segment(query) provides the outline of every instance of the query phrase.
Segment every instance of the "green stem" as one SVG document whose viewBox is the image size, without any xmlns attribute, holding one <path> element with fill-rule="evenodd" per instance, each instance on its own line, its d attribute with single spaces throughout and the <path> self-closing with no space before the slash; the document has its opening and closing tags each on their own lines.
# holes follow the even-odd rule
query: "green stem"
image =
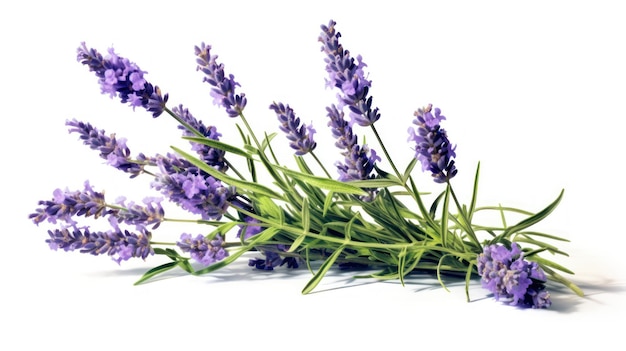
<svg viewBox="0 0 626 351">
<path fill-rule="evenodd" d="M 390 156 L 390 155 L 385 146 L 374 124 L 371 124 L 370 126 L 380 146 L 381 147 L 386 158 L 390 164 L 396 176 L 400 179 L 402 179 L 402 176 L 398 170 Z"/>
<path fill-rule="evenodd" d="M 315 160 L 321 168 L 328 178 L 331 178 L 331 176 L 329 172 L 327 170 L 323 164 L 319 159 L 316 154 L 312 151 L 310 151 L 310 153 Z"/>
<path fill-rule="evenodd" d="M 467 233 L 474 244 L 480 249 L 482 246 L 475 233 L 472 227 L 471 223 L 467 217 L 453 189 L 449 180 L 447 182 L 450 192 L 455 203 L 457 207 L 459 214 L 463 220 L 464 224 L 464 228 Z"/>
</svg>

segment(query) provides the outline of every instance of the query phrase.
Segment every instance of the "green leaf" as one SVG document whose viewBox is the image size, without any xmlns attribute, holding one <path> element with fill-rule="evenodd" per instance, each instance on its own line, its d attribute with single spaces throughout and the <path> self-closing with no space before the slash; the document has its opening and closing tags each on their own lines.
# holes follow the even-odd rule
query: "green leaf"
<svg viewBox="0 0 626 351">
<path fill-rule="evenodd" d="M 139 285 L 155 276 L 171 269 L 179 265 L 177 261 L 172 261 L 174 262 L 169 262 L 159 266 L 153 268 L 147 271 L 139 280 L 134 283 L 134 285 Z"/>
<path fill-rule="evenodd" d="M 366 195 L 366 192 L 360 188 L 351 184 L 348 182 L 343 182 L 321 177 L 306 174 L 286 168 L 278 166 L 274 166 L 285 174 L 291 177 L 305 182 L 309 184 L 320 188 L 339 193 L 353 194 L 358 195 Z"/>
<path fill-rule="evenodd" d="M 287 251 L 292 252 L 299 247 L 306 237 L 307 233 L 309 232 L 310 226 L 310 217 L 308 199 L 305 197 L 303 200 L 301 218 L 302 216 L 301 222 L 303 226 L 303 230 L 302 234 L 295 239 Z"/>
<path fill-rule="evenodd" d="M 555 281 L 560 283 L 569 288 L 575 293 L 579 296 L 582 297 L 585 295 L 582 289 L 575 284 L 564 277 L 558 274 L 549 268 L 545 267 L 543 267 L 543 268 L 548 275 Z"/>
<path fill-rule="evenodd" d="M 345 247 L 345 244 L 336 249 L 333 253 L 320 267 L 318 271 L 310 281 L 306 285 L 302 291 L 302 294 L 308 294 L 317 286 L 324 276 L 332 266 L 339 256 Z"/>
<path fill-rule="evenodd" d="M 328 211 L 330 208 L 334 203 L 334 193 L 333 191 L 329 191 L 325 198 L 324 204 L 323 211 L 322 215 L 325 217 L 328 212 Z"/>
<path fill-rule="evenodd" d="M 282 226 L 285 220 L 284 213 L 283 209 L 279 206 L 271 199 L 265 196 L 258 196 L 254 198 L 254 202 L 258 208 L 261 215 L 267 219 L 273 219 L 272 223 L 276 223 Z"/>
<path fill-rule="evenodd" d="M 397 180 L 380 178 L 374 178 L 376 179 L 360 180 L 349 181 L 345 183 L 362 188 L 385 188 L 393 186 L 402 186 L 402 183 Z"/>
<path fill-rule="evenodd" d="M 539 212 L 525 219 L 514 225 L 507 228 L 501 235 L 503 237 L 508 237 L 512 234 L 527 228 L 539 222 L 544 219 L 557 207 L 563 196 L 565 190 L 562 190 L 558 197 L 550 204 L 545 208 Z"/>
<path fill-rule="evenodd" d="M 183 137 L 183 139 L 191 141 L 197 143 L 206 145 L 210 147 L 226 151 L 227 152 L 248 158 L 252 158 L 251 154 L 243 150 L 229 144 L 225 143 L 215 140 L 207 138 L 198 137 L 194 137 L 188 136 L 190 137 Z"/>
<path fill-rule="evenodd" d="M 472 196 L 467 217 L 470 222 L 471 222 L 476 206 L 478 191 L 479 176 L 480 170 L 480 161 L 477 166 L 474 181 Z"/>
<path fill-rule="evenodd" d="M 231 177 L 213 168 L 197 158 L 182 150 L 173 146 L 171 148 L 186 159 L 186 160 L 215 178 L 228 184 L 237 187 L 241 189 L 268 196 L 277 199 L 281 199 L 281 196 L 273 190 L 257 183 L 240 180 Z"/>
<path fill-rule="evenodd" d="M 418 161 L 418 159 L 414 157 L 408 165 L 402 177 L 402 182 L 405 183 L 406 183 L 409 177 L 410 177 L 413 170 Z"/>
</svg>

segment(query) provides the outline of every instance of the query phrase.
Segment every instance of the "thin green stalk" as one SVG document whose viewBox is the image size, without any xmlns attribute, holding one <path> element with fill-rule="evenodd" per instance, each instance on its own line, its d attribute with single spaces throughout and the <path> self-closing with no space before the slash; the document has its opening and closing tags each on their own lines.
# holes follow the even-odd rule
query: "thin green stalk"
<svg viewBox="0 0 626 351">
<path fill-rule="evenodd" d="M 398 178 L 398 179 L 402 179 L 402 176 L 395 165 L 395 164 L 391 158 L 389 153 L 386 148 L 374 124 L 371 124 L 370 126 L 386 158 L 390 164 L 395 174 Z"/>
</svg>

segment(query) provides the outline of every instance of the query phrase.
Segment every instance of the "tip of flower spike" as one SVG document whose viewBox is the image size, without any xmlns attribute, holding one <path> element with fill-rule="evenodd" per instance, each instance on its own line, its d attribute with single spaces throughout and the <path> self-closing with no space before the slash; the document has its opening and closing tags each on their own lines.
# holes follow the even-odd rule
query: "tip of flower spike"
<svg viewBox="0 0 626 351">
<path fill-rule="evenodd" d="M 439 108 L 432 109 L 432 104 L 427 106 L 419 109 L 415 113 L 415 120 L 412 122 L 417 125 L 417 131 L 409 127 L 409 141 L 415 142 L 415 157 L 419 160 L 422 165 L 422 170 L 431 172 L 434 181 L 438 183 L 446 183 L 458 173 L 453 159 L 456 155 L 455 151 L 456 147 L 451 144 L 448 138 L 446 131 L 440 126 L 440 122 L 445 119 Z"/>
</svg>

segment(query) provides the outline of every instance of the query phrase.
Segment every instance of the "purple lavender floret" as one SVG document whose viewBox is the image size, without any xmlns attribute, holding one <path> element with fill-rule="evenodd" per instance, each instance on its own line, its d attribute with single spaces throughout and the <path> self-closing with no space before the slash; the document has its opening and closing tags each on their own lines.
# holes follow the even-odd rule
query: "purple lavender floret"
<svg viewBox="0 0 626 351">
<path fill-rule="evenodd" d="M 218 64 L 217 61 L 218 56 L 210 54 L 211 46 L 204 43 L 195 47 L 195 54 L 197 57 L 196 61 L 198 65 L 197 70 L 202 71 L 206 76 L 203 81 L 207 82 L 212 86 L 211 95 L 214 99 L 214 104 L 219 105 L 225 108 L 227 113 L 231 117 L 237 117 L 242 113 L 247 103 L 246 94 L 235 94 L 235 88 L 241 85 L 235 81 L 232 74 L 227 77 L 225 73 L 223 64 Z"/>
<path fill-rule="evenodd" d="M 152 187 L 159 191 L 171 201 L 179 205 L 184 209 L 192 213 L 200 215 L 202 219 L 207 220 L 220 219 L 222 215 L 226 212 L 229 206 L 228 200 L 234 191 L 229 187 L 224 185 L 218 180 L 194 166 L 184 159 L 180 159 L 171 154 L 166 157 L 160 157 L 156 160 L 161 173 L 156 174 Z"/>
<path fill-rule="evenodd" d="M 260 221 L 256 219 L 249 216 L 245 216 L 245 222 L 248 224 L 242 225 L 238 225 L 239 228 L 236 237 L 239 238 L 243 235 L 243 239 L 246 240 L 255 235 L 258 234 L 264 230 L 264 227 L 257 225 Z"/>
<path fill-rule="evenodd" d="M 327 82 L 327 86 L 339 88 L 342 94 L 338 95 L 340 103 L 340 107 L 347 105 L 350 111 L 350 116 L 352 120 L 361 126 L 369 126 L 376 122 L 380 117 L 379 108 L 372 108 L 373 97 L 367 95 L 371 86 L 371 82 L 366 76 L 363 69 L 366 65 L 362 60 L 361 55 L 357 56 L 356 60 L 351 56 L 349 50 L 344 50 L 343 46 L 339 43 L 340 33 L 334 29 L 336 22 L 331 20 L 328 25 L 321 25 L 322 32 L 319 37 L 319 41 L 323 43 L 321 50 L 327 55 L 324 60 L 326 63 L 326 70 L 330 76 Z"/>
<path fill-rule="evenodd" d="M 80 250 L 81 253 L 88 253 L 94 255 L 106 254 L 112 257 L 118 264 L 123 260 L 125 261 L 131 258 L 140 258 L 145 259 L 147 256 L 155 254 L 150 244 L 151 234 L 145 230 L 138 233 L 134 233 L 116 228 L 112 230 L 104 232 L 90 232 L 88 228 L 81 229 L 74 227 L 72 228 L 57 229 L 48 231 L 50 238 L 46 240 L 52 250 L 62 249 L 66 251 Z"/>
<path fill-rule="evenodd" d="M 490 245 L 485 247 L 483 252 L 478 256 L 477 265 L 478 272 L 481 277 L 482 286 L 492 292 L 497 300 L 502 299 L 513 305 L 536 308 L 548 308 L 551 304 L 550 295 L 545 289 L 546 275 L 536 262 L 530 262 L 524 259 L 523 254 L 517 243 L 512 243 L 510 251 L 505 245 Z"/>
<path fill-rule="evenodd" d="M 118 221 L 132 225 L 136 225 L 138 229 L 146 228 L 145 226 L 153 225 L 151 229 L 157 229 L 164 219 L 164 210 L 161 204 L 162 198 L 154 197 L 146 197 L 143 201 L 143 205 L 130 201 L 127 205 L 125 197 L 122 197 L 117 199 L 116 203 L 123 208 L 115 212 L 115 217 Z"/>
<path fill-rule="evenodd" d="M 92 216 L 95 218 L 106 215 L 112 212 L 107 207 L 103 193 L 94 191 L 88 181 L 85 181 L 83 191 L 73 191 L 57 189 L 53 192 L 53 198 L 50 200 L 42 200 L 37 203 L 42 206 L 37 209 L 35 213 L 30 214 L 29 218 L 37 225 L 45 220 L 54 224 L 58 221 L 74 224 L 75 223 L 72 219 L 73 216 L 83 216 L 87 217 Z"/>
<path fill-rule="evenodd" d="M 344 162 L 338 161 L 336 166 L 340 175 L 339 181 L 363 180 L 375 178 L 374 169 L 376 162 L 381 160 L 374 150 L 365 145 L 358 146 L 358 138 L 354 133 L 350 124 L 344 118 L 344 113 L 338 109 L 334 104 L 327 108 L 328 124 L 336 141 L 335 145 L 342 150 L 341 153 L 344 157 Z M 366 189 L 370 194 L 361 199 L 368 201 L 372 200 L 376 192 L 376 189 Z"/>
<path fill-rule="evenodd" d="M 285 257 L 281 257 L 280 252 L 285 252 L 287 249 L 286 245 L 278 244 L 276 245 L 269 245 L 256 247 L 258 250 L 262 252 L 265 258 L 254 258 L 249 260 L 248 265 L 257 269 L 270 271 L 277 267 L 285 265 L 289 268 L 295 269 L 300 267 L 298 258 L 289 256 Z"/>
<path fill-rule="evenodd" d="M 115 134 L 107 136 L 104 130 L 100 130 L 92 126 L 90 123 L 80 122 L 74 119 L 70 121 L 66 121 L 66 125 L 72 128 L 67 129 L 71 133 L 78 133 L 83 143 L 92 149 L 100 152 L 100 157 L 106 160 L 109 165 L 124 172 L 131 174 L 132 179 L 143 172 L 143 166 L 130 158 L 131 150 L 127 147 L 125 138 L 116 139 Z"/>
<path fill-rule="evenodd" d="M 417 125 L 417 132 L 412 128 L 408 128 L 409 136 L 408 140 L 415 142 L 416 158 L 421 162 L 423 171 L 430 171 L 435 182 L 440 183 L 446 183 L 458 173 L 453 158 L 456 157 L 455 148 L 451 144 L 448 138 L 445 130 L 441 128 L 440 122 L 445 119 L 439 108 L 432 109 L 430 103 L 427 107 L 418 109 L 415 113 L 416 119 L 412 122 Z"/>
<path fill-rule="evenodd" d="M 312 125 L 301 125 L 300 118 L 296 116 L 292 108 L 287 105 L 274 102 L 270 107 L 277 115 L 278 119 L 280 122 L 280 129 L 287 134 L 287 137 L 290 141 L 290 146 L 295 150 L 295 154 L 301 156 L 306 154 L 314 150 L 316 146 L 313 136 L 315 132 Z"/>
<path fill-rule="evenodd" d="M 212 264 L 221 260 L 228 256 L 228 251 L 223 248 L 224 239 L 220 235 L 216 235 L 213 239 L 208 239 L 202 235 L 197 235 L 194 239 L 190 233 L 189 235 L 185 233 L 181 235 L 180 240 L 176 245 L 184 252 L 189 252 L 191 257 L 191 258 L 205 266 Z"/>
<path fill-rule="evenodd" d="M 122 103 L 129 103 L 133 108 L 140 106 L 152 113 L 153 117 L 157 117 L 163 113 L 165 109 L 165 105 L 168 99 L 168 94 L 162 95 L 158 86 L 154 86 L 145 80 L 143 71 L 134 63 L 125 58 L 118 56 L 111 47 L 108 51 L 108 55 L 105 59 L 96 49 L 88 49 L 83 41 L 77 51 L 77 60 L 81 63 L 89 67 L 89 70 L 95 73 L 99 80 L 103 94 L 109 94 L 112 98 L 116 96 L 120 98 Z"/>
<path fill-rule="evenodd" d="M 220 149 L 214 148 L 203 144 L 192 142 L 192 148 L 200 157 L 204 162 L 222 172 L 226 172 L 229 169 L 225 159 L 225 151 Z M 188 109 L 183 107 L 183 105 L 178 105 L 180 106 L 172 108 L 172 112 L 206 138 L 218 141 L 221 135 L 215 126 L 207 126 L 201 121 L 197 119 L 190 113 Z M 180 125 L 178 127 L 183 130 L 183 135 L 188 136 L 196 136 L 193 132 L 188 130 L 184 126 Z"/>
</svg>

